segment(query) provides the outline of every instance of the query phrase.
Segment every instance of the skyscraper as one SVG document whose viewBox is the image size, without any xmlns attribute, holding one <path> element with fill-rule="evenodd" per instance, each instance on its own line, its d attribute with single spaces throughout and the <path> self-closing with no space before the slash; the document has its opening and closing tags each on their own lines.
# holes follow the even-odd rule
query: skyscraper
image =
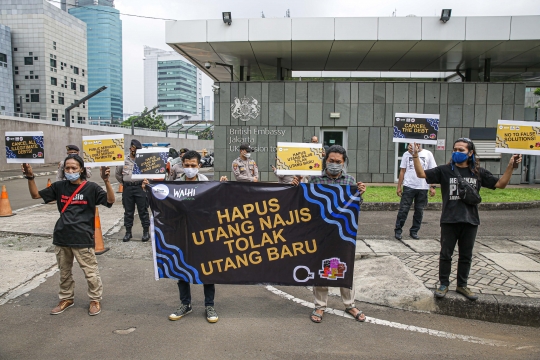
<svg viewBox="0 0 540 360">
<path fill-rule="evenodd" d="M 170 123 L 178 119 L 178 115 L 188 115 L 193 119 L 200 119 L 202 108 L 202 72 L 183 57 L 174 51 L 166 51 L 145 46 L 144 51 L 145 58 L 144 73 L 144 106 L 150 108 L 159 105 L 158 113 L 162 115 L 165 122 Z"/>
<path fill-rule="evenodd" d="M 104 85 L 109 88 L 89 100 L 88 108 L 89 114 L 89 123 L 94 123 L 104 119 L 114 119 L 122 122 L 123 113 L 122 52 L 122 24 L 118 10 L 114 8 L 114 0 L 77 0 L 74 7 L 69 9 L 69 13 L 87 24 L 88 74 L 88 92 L 92 92 Z"/>
</svg>

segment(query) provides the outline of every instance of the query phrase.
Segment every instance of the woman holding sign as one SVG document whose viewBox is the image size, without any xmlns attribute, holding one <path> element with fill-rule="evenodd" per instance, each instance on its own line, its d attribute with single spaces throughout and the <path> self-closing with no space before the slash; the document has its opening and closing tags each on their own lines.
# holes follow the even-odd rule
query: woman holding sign
<svg viewBox="0 0 540 360">
<path fill-rule="evenodd" d="M 22 165 L 24 175 L 28 182 L 29 190 L 33 199 L 41 198 L 46 202 L 56 200 L 60 216 L 54 228 L 53 241 L 57 261 L 60 272 L 60 289 L 59 293 L 60 303 L 51 311 L 52 315 L 60 314 L 70 307 L 74 305 L 74 282 L 72 274 L 73 261 L 75 257 L 87 280 L 90 303 L 88 314 L 92 316 L 97 315 L 101 312 L 102 282 L 99 274 L 97 261 L 94 249 L 95 211 L 97 204 L 111 207 L 115 200 L 114 192 L 109 181 L 110 171 L 109 167 L 101 167 L 101 175 L 106 187 L 106 192 L 96 183 L 86 181 L 86 172 L 83 159 L 77 155 L 69 155 L 64 162 L 64 172 L 67 180 L 54 182 L 50 187 L 38 191 L 31 166 L 27 164 Z"/>
<path fill-rule="evenodd" d="M 481 187 L 493 189 L 506 187 L 509 182 L 516 164 L 521 163 L 521 155 L 513 155 L 502 177 L 498 178 L 493 175 L 487 170 L 481 167 L 474 143 L 468 138 L 460 138 L 454 142 L 452 159 L 449 163 L 425 171 L 418 157 L 417 145 L 413 146 L 412 156 L 415 169 L 418 178 L 425 178 L 428 184 L 440 184 L 441 188 L 443 205 L 440 223 L 441 227 L 441 246 L 439 266 L 440 287 L 434 293 L 436 298 L 443 298 L 448 291 L 452 257 L 456 243 L 458 244 L 459 254 L 456 291 L 472 301 L 478 300 L 478 296 L 467 287 L 467 282 L 471 265 L 474 244 L 479 224 L 478 205 L 481 200 L 479 193 Z"/>
</svg>

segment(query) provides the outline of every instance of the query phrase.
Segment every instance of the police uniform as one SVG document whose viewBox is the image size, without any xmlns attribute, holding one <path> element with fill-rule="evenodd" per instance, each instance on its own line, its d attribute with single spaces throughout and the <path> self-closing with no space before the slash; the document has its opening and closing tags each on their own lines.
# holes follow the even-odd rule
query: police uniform
<svg viewBox="0 0 540 360">
<path fill-rule="evenodd" d="M 146 193 L 142 187 L 142 180 L 132 180 L 132 173 L 135 162 L 130 155 L 125 156 L 125 162 L 124 166 L 117 166 L 116 169 L 115 176 L 119 183 L 123 184 L 124 188 L 122 196 L 122 204 L 124 208 L 124 225 L 126 229 L 126 235 L 123 240 L 128 242 L 131 237 L 131 230 L 133 225 L 135 206 L 136 205 L 141 223 L 143 228 L 143 241 L 149 241 L 149 228 L 150 224 L 146 194 Z M 142 148 L 141 143 L 133 139 L 131 144 L 136 146 L 138 149 Z"/>
<path fill-rule="evenodd" d="M 239 157 L 232 162 L 232 170 L 234 174 L 236 181 L 243 182 L 253 182 L 256 177 L 258 180 L 258 169 L 257 165 L 255 161 L 251 159 L 241 160 L 243 158 Z"/>
</svg>

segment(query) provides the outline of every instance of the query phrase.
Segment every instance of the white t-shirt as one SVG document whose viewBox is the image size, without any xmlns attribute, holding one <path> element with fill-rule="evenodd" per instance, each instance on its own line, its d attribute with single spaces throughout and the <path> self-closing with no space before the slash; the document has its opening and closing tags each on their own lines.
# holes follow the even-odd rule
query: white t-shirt
<svg viewBox="0 0 540 360">
<path fill-rule="evenodd" d="M 400 167 L 406 169 L 405 171 L 403 185 L 415 189 L 419 189 L 428 190 L 429 186 L 425 179 L 418 178 L 415 171 L 413 161 L 412 155 L 407 151 L 403 155 Z M 428 150 L 422 149 L 418 154 L 421 163 L 424 170 L 435 168 L 437 165 L 434 158 L 432 153 Z"/>
</svg>

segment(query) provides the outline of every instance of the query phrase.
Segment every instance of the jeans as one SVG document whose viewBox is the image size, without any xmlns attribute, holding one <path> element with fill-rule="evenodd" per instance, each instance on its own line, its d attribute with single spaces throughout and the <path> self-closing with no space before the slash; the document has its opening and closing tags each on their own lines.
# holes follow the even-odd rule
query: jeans
<svg viewBox="0 0 540 360">
<path fill-rule="evenodd" d="M 190 283 L 182 280 L 178 280 L 178 286 L 180 297 L 181 302 L 183 305 L 187 305 L 191 304 L 191 296 Z M 214 306 L 215 288 L 215 284 L 204 284 L 205 307 L 208 306 Z"/>
<path fill-rule="evenodd" d="M 450 283 L 449 278 L 451 271 L 451 262 L 454 249 L 457 241 L 459 254 L 457 273 L 457 287 L 466 287 L 472 261 L 473 249 L 478 228 L 478 226 L 467 223 L 455 223 L 447 224 L 443 223 L 441 226 L 441 248 L 439 266 L 439 279 L 441 285 L 449 286 Z"/>
<path fill-rule="evenodd" d="M 409 212 L 411 206 L 414 200 L 414 207 L 413 224 L 410 229 L 410 233 L 417 233 L 420 229 L 423 216 L 423 211 L 428 201 L 428 190 L 414 189 L 403 185 L 403 190 L 395 227 L 395 232 L 401 233 Z"/>
</svg>

